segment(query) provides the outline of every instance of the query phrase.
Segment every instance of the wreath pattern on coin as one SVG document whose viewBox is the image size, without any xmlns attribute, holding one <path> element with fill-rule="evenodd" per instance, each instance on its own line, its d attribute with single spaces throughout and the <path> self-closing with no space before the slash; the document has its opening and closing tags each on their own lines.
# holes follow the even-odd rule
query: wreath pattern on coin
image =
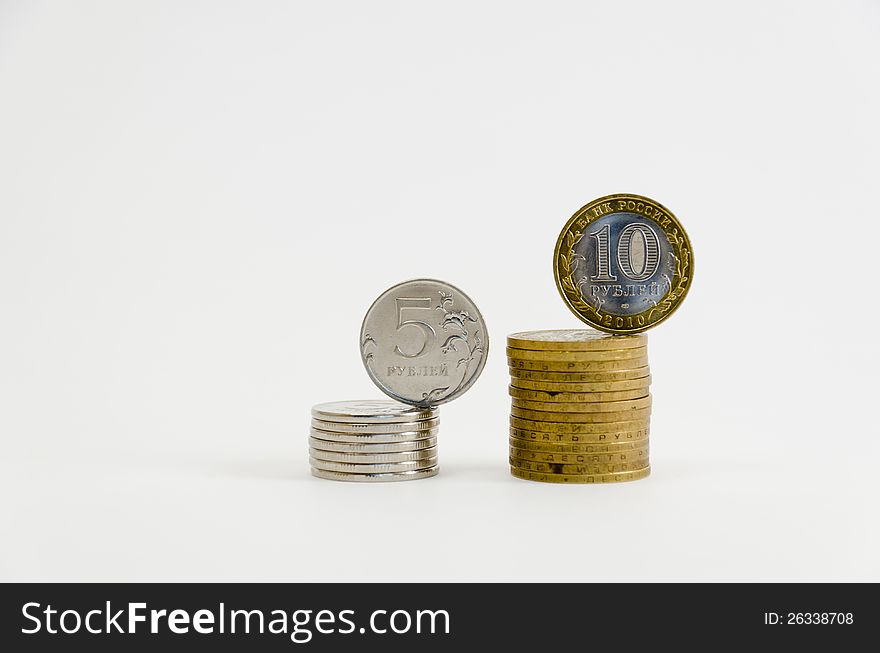
<svg viewBox="0 0 880 653">
<path fill-rule="evenodd" d="M 692 262 L 692 253 L 688 238 L 670 211 L 650 199 L 634 195 L 614 195 L 601 198 L 583 207 L 569 220 L 558 241 L 554 263 L 554 271 L 560 292 L 569 307 L 584 321 L 601 330 L 613 333 L 638 333 L 662 321 L 680 304 L 690 285 Z M 649 296 L 639 298 L 646 304 L 646 309 L 627 316 L 621 316 L 602 309 L 607 301 L 599 295 L 585 296 L 583 290 L 591 281 L 586 258 L 576 250 L 587 233 L 588 226 L 610 213 L 596 213 L 596 207 L 616 203 L 620 203 L 613 213 L 629 213 L 628 203 L 642 208 L 639 215 L 659 226 L 672 251 L 664 263 L 665 269 L 661 276 L 665 285 L 665 291 L 659 301 Z"/>
</svg>

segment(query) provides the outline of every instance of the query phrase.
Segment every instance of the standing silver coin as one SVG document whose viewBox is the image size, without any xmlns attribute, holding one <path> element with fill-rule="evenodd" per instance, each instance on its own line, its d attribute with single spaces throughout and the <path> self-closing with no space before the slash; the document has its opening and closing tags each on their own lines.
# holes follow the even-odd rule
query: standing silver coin
<svg viewBox="0 0 880 653">
<path fill-rule="evenodd" d="M 456 287 L 442 281 L 419 279 L 398 284 L 384 292 L 368 310 L 362 326 L 360 343 L 362 359 L 370 377 L 383 392 L 401 402 L 421 407 L 431 407 L 453 400 L 470 388 L 482 372 L 488 351 L 488 335 L 482 315 L 469 297 Z"/>
</svg>

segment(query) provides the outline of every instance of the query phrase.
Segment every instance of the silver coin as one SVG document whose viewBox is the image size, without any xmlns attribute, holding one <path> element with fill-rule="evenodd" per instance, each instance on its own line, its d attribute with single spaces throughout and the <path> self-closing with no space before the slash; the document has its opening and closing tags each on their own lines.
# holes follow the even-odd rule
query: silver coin
<svg viewBox="0 0 880 653">
<path fill-rule="evenodd" d="M 310 458 L 311 467 L 325 471 L 331 471 L 361 474 L 372 474 L 395 473 L 426 469 L 437 465 L 437 457 L 434 458 L 396 463 L 353 464 L 328 461 Z"/>
<path fill-rule="evenodd" d="M 402 432 L 415 432 L 435 429 L 439 427 L 439 419 L 424 420 L 416 422 L 406 422 L 382 424 L 366 424 L 331 422 L 312 418 L 311 428 L 338 433 L 373 434 L 386 434 Z"/>
<path fill-rule="evenodd" d="M 432 437 L 415 441 L 385 443 L 381 442 L 342 442 L 325 440 L 310 436 L 309 443 L 311 448 L 318 450 L 330 452 L 355 453 L 365 453 L 374 454 L 398 452 L 412 452 L 436 447 L 438 438 Z"/>
<path fill-rule="evenodd" d="M 368 434 L 338 433 L 329 431 L 325 431 L 312 428 L 310 431 L 310 436 L 320 439 L 338 442 L 359 443 L 391 443 L 416 441 L 436 437 L 439 432 L 439 428 L 420 431 L 383 434 Z"/>
<path fill-rule="evenodd" d="M 416 480 L 436 476 L 440 468 L 436 466 L 421 470 L 392 473 L 370 474 L 356 474 L 323 470 L 312 467 L 311 470 L 312 475 L 322 479 L 339 481 L 356 482 L 392 482 Z"/>
<path fill-rule="evenodd" d="M 356 464 L 395 463 L 400 463 L 412 461 L 420 461 L 432 459 L 437 460 L 437 448 L 433 447 L 415 451 L 384 453 L 350 453 L 327 451 L 310 447 L 309 453 L 310 457 L 322 461 Z"/>
<path fill-rule="evenodd" d="M 482 372 L 488 352 L 489 339 L 483 317 L 471 299 L 457 288 L 445 282 L 427 279 L 403 282 L 384 292 L 369 309 L 362 325 L 360 342 L 362 359 L 370 377 L 381 390 L 396 400 L 417 406 L 435 406 L 455 399 L 470 388 Z"/>
<path fill-rule="evenodd" d="M 438 412 L 430 408 L 416 408 L 410 405 L 388 400 L 354 400 L 318 404 L 312 407 L 312 416 L 323 421 L 361 424 L 380 423 L 413 422 L 437 418 Z"/>
</svg>

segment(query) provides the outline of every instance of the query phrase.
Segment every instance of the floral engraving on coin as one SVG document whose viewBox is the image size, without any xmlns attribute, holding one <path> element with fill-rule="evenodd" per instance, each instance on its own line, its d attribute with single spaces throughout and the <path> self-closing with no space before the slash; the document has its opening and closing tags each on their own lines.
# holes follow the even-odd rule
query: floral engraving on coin
<svg viewBox="0 0 880 653">
<path fill-rule="evenodd" d="M 470 335 L 467 326 L 469 322 L 477 323 L 477 319 L 471 316 L 466 310 L 454 311 L 454 301 L 453 292 L 438 291 L 441 297 L 440 305 L 435 308 L 443 313 L 440 325 L 444 331 L 458 331 L 448 336 L 441 348 L 442 354 L 447 354 L 451 351 L 465 355 L 456 362 L 456 369 L 464 367 L 460 381 L 449 394 L 456 392 L 465 382 L 468 378 L 468 367 L 483 355 L 482 339 L 478 328 Z M 433 389 L 423 395 L 423 401 L 427 403 L 438 400 L 449 390 L 449 386 Z M 460 353 L 459 347 L 464 348 Z"/>
</svg>

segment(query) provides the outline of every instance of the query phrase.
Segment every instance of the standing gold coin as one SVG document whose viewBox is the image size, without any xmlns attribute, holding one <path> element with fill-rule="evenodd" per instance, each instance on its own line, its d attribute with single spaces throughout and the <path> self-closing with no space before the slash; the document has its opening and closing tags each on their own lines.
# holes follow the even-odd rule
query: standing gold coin
<svg viewBox="0 0 880 653">
<path fill-rule="evenodd" d="M 624 463 L 636 461 L 647 461 L 649 454 L 648 446 L 617 452 L 584 453 L 540 452 L 517 448 L 511 444 L 510 451 L 510 456 L 516 459 L 537 463 L 574 464 L 588 464 L 592 465 Z"/>
<path fill-rule="evenodd" d="M 583 402 L 569 403 L 533 401 L 512 398 L 512 406 L 537 411 L 568 413 L 588 413 L 619 412 L 647 408 L 651 407 L 651 396 L 643 396 L 643 397 L 626 400 L 598 402 Z"/>
<path fill-rule="evenodd" d="M 600 371 L 578 372 L 574 371 L 564 372 L 517 369 L 512 366 L 509 371 L 511 378 L 532 381 L 545 381 L 557 383 L 590 383 L 623 380 L 630 380 L 649 377 L 650 370 L 646 362 L 643 367 L 611 371 Z"/>
<path fill-rule="evenodd" d="M 508 365 L 513 370 L 527 370 L 532 371 L 577 373 L 588 372 L 607 372 L 638 369 L 648 366 L 648 361 L 646 356 L 636 358 L 614 361 L 547 361 L 508 359 Z"/>
<path fill-rule="evenodd" d="M 547 381 L 534 381 L 516 378 L 511 378 L 511 387 L 528 391 L 538 392 L 544 394 L 558 393 L 562 394 L 615 392 L 639 389 L 647 389 L 651 382 L 651 376 L 646 376 L 639 379 L 627 379 L 616 381 L 599 381 L 591 383 L 571 383 Z"/>
<path fill-rule="evenodd" d="M 614 423 L 593 423 L 549 422 L 525 419 L 511 416 L 510 421 L 511 427 L 530 432 L 550 435 L 539 439 L 549 440 L 554 439 L 561 441 L 565 439 L 557 436 L 567 435 L 571 436 L 576 435 L 580 436 L 593 435 L 605 437 L 595 439 L 596 442 L 610 441 L 615 434 L 633 433 L 637 434 L 627 439 L 640 439 L 647 436 L 650 424 L 649 418 L 644 418 Z M 585 441 L 571 438 L 571 442 Z M 642 432 L 646 435 L 637 435 Z"/>
<path fill-rule="evenodd" d="M 661 322 L 674 312 L 686 295 L 691 284 L 693 261 L 690 241 L 682 226 L 670 211 L 654 200 L 634 194 L 615 194 L 596 199 L 578 210 L 568 221 L 559 236 L 554 253 L 554 275 L 557 287 L 564 301 L 576 316 L 594 328 L 610 333 L 628 334 L 641 332 Z"/>
<path fill-rule="evenodd" d="M 552 362 L 597 362 L 620 361 L 647 357 L 647 349 L 643 347 L 618 350 L 586 351 L 571 352 L 561 351 L 536 351 L 512 348 L 508 347 L 505 352 L 511 360 L 526 360 Z"/>
<path fill-rule="evenodd" d="M 517 429 L 510 429 L 509 446 L 522 451 L 529 451 L 539 453 L 562 454 L 621 453 L 641 449 L 648 450 L 649 440 L 644 438 L 612 442 L 587 442 L 583 443 L 577 442 L 562 442 L 545 440 L 539 437 L 534 439 L 520 439 L 516 433 Z"/>
<path fill-rule="evenodd" d="M 648 467 L 648 459 L 637 460 L 624 463 L 574 464 L 552 463 L 538 463 L 511 457 L 509 461 L 511 466 L 518 469 L 536 472 L 541 472 L 553 474 L 608 474 L 634 471 Z"/>
<path fill-rule="evenodd" d="M 507 347 L 531 350 L 585 351 L 614 350 L 629 348 L 646 347 L 648 337 L 642 334 L 636 335 L 611 335 L 591 329 L 567 329 L 565 330 L 543 330 L 514 333 L 508 336 Z"/>
<path fill-rule="evenodd" d="M 609 402 L 641 398 L 648 396 L 649 392 L 647 387 L 636 389 L 611 392 L 590 392 L 582 393 L 560 392 L 548 392 L 522 389 L 510 386 L 509 395 L 515 399 L 534 402 L 570 404 L 600 402 Z"/>
<path fill-rule="evenodd" d="M 603 474 L 574 475 L 570 474 L 554 474 L 524 470 L 511 466 L 511 474 L 515 477 L 522 479 L 541 482 L 556 483 L 585 484 L 622 482 L 642 479 L 650 475 L 650 465 L 637 471 Z"/>
</svg>

